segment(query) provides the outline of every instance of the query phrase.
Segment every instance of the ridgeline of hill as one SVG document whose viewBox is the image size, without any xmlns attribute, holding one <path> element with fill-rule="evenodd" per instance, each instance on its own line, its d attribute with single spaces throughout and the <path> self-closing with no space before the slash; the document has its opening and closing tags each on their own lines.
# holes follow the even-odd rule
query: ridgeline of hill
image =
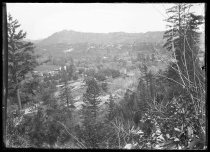
<svg viewBox="0 0 210 152">
<path fill-rule="evenodd" d="M 36 49 L 35 50 L 36 53 L 42 55 L 40 56 L 44 59 L 47 57 L 51 56 L 55 58 L 58 58 L 66 56 L 66 53 L 74 57 L 86 56 L 87 54 L 91 55 L 98 54 L 103 54 L 108 50 L 113 53 L 122 52 L 124 51 L 122 50 L 129 50 L 131 45 L 132 44 L 137 43 L 141 43 L 144 45 L 158 44 L 162 44 L 163 40 L 162 38 L 164 32 L 162 31 L 151 32 L 141 33 L 126 33 L 122 32 L 106 33 L 87 33 L 72 31 L 62 30 L 64 31 L 57 32 L 46 38 L 41 40 L 32 41 L 35 45 Z"/>
<path fill-rule="evenodd" d="M 57 32 L 46 38 L 45 39 L 32 41 L 35 45 L 35 53 L 41 55 L 40 61 L 41 61 L 51 58 L 62 60 L 69 55 L 75 59 L 80 59 L 87 56 L 92 57 L 104 56 L 105 54 L 116 55 L 114 54 L 124 53 L 128 51 L 140 51 L 146 53 L 150 53 L 155 51 L 153 50 L 163 50 L 162 45 L 164 43 L 163 38 L 164 31 L 155 31 L 143 33 L 126 33 L 122 32 L 104 33 L 90 33 L 78 32 L 70 30 L 62 30 L 64 31 Z M 201 37 L 201 44 L 203 49 L 204 39 L 204 35 L 202 32 Z M 133 47 L 133 45 L 134 44 L 137 46 Z"/>
<path fill-rule="evenodd" d="M 78 32 L 70 30 L 62 30 L 64 31 L 57 32 L 46 38 L 35 43 L 40 46 L 45 46 L 54 44 L 59 43 L 67 43 L 71 44 L 78 43 L 93 43 L 97 44 L 118 43 L 132 43 L 133 41 L 144 42 L 162 42 L 163 33 L 165 33 L 163 31 L 159 31 L 142 33 L 126 33 L 122 32 L 104 33 L 88 33 Z"/>
</svg>

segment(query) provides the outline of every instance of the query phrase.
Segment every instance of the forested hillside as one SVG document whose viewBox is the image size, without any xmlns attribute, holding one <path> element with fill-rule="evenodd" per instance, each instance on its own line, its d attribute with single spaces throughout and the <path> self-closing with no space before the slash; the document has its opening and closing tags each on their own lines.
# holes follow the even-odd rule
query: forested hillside
<svg viewBox="0 0 210 152">
<path fill-rule="evenodd" d="M 78 32 L 70 30 L 71 31 L 65 30 L 58 32 L 53 34 L 45 39 L 41 40 L 42 41 L 37 42 L 37 44 L 43 46 L 60 43 L 67 43 L 71 44 L 78 43 L 92 43 L 99 44 L 118 43 L 130 43 L 134 41 L 147 42 L 161 42 L 162 38 L 164 32 L 159 31 L 155 32 L 137 33 L 126 33 L 122 32 L 106 33 L 86 33 Z"/>
<path fill-rule="evenodd" d="M 198 27 L 204 23 L 204 17 L 187 11 L 193 5 L 181 3 L 173 6 L 167 10 L 168 16 L 165 21 L 171 26 L 165 31 L 152 31 L 144 33 L 126 33 L 122 32 L 108 33 L 86 33 L 64 30 L 53 34 L 45 39 L 34 41 L 26 39 L 26 33 L 22 31 L 20 23 L 9 14 L 7 18 L 8 42 L 8 85 L 6 130 L 5 146 L 18 148 L 57 148 L 80 149 L 145 149 L 150 150 L 159 149 L 170 150 L 174 149 L 191 150 L 197 150 L 206 149 L 206 76 L 204 68 L 204 54 L 205 50 L 203 34 L 198 32 Z"/>
</svg>

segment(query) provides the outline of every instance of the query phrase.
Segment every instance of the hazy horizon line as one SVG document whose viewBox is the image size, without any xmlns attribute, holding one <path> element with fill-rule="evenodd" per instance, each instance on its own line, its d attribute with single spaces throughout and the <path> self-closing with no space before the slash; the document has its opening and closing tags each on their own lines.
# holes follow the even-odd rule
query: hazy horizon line
<svg viewBox="0 0 210 152">
<path fill-rule="evenodd" d="M 167 30 L 160 31 L 162 30 L 158 31 L 157 30 L 153 31 L 139 32 L 127 32 L 123 31 L 109 32 L 89 32 L 76 30 L 70 29 L 63 29 L 65 30 L 61 30 L 53 33 L 48 36 L 44 37 L 45 38 L 41 38 L 35 39 L 25 38 L 25 40 L 30 40 L 34 41 L 41 40 L 45 39 L 51 36 L 56 33 L 58 33 L 64 31 L 69 31 L 67 32 L 71 31 L 81 33 L 86 33 L 101 34 L 106 34 L 115 33 L 119 33 L 134 34 L 138 34 L 142 33 L 142 34 L 150 32 L 163 32 Z"/>
</svg>

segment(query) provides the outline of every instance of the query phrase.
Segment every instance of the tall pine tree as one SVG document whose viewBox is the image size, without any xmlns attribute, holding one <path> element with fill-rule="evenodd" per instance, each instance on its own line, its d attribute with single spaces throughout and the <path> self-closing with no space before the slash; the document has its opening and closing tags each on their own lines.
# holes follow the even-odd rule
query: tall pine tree
<svg viewBox="0 0 210 152">
<path fill-rule="evenodd" d="M 64 83 L 64 84 L 61 89 L 60 91 L 60 95 L 59 96 L 61 100 L 61 101 L 65 101 L 68 107 L 70 102 L 71 106 L 73 106 L 73 99 L 71 89 L 68 85 L 68 81 L 72 79 L 73 71 L 69 72 L 70 71 L 67 71 L 68 68 L 65 70 L 63 67 L 60 74 L 61 78 L 61 82 Z"/>
<path fill-rule="evenodd" d="M 26 32 L 23 32 L 23 30 L 19 30 L 17 29 L 21 26 L 20 25 L 17 20 L 14 20 L 12 16 L 9 13 L 8 18 L 8 83 L 9 97 L 13 96 L 16 101 L 17 101 L 19 109 L 23 108 L 22 107 L 20 92 L 20 89 L 21 81 L 25 79 L 25 75 L 29 72 L 33 70 L 38 64 L 36 60 L 36 56 L 34 54 L 34 48 L 32 43 L 30 42 L 24 42 L 24 40 L 23 40 L 26 36 Z"/>
<path fill-rule="evenodd" d="M 191 13 L 189 11 L 192 6 L 191 4 L 179 3 L 172 7 L 167 10 L 167 13 L 172 13 L 168 19 L 165 20 L 169 23 L 169 30 L 167 30 L 164 34 L 164 39 L 166 39 L 166 43 L 164 45 L 165 48 L 173 54 L 175 59 L 176 59 L 175 63 L 172 63 L 169 69 L 168 73 L 168 77 L 179 82 L 185 86 L 193 85 L 190 83 L 194 81 L 195 81 L 195 70 L 199 70 L 197 74 L 198 76 L 201 71 L 198 68 L 197 55 L 198 55 L 199 45 L 199 33 L 197 32 L 198 26 L 202 24 L 203 17 L 202 16 Z"/>
<path fill-rule="evenodd" d="M 164 47 L 169 51 L 173 53 L 176 62 L 171 64 L 168 71 L 168 78 L 171 78 L 171 80 L 176 80 L 171 83 L 173 88 L 173 93 L 179 93 L 174 97 L 182 96 L 181 101 L 182 99 L 182 107 L 185 111 L 189 111 L 189 115 L 185 114 L 185 118 L 191 119 L 194 127 L 197 126 L 196 133 L 199 138 L 199 141 L 205 141 L 204 136 L 204 132 L 197 118 L 193 120 L 191 115 L 193 115 L 193 118 L 198 117 L 203 117 L 203 107 L 205 102 L 203 98 L 205 95 L 205 77 L 202 72 L 198 62 L 199 40 L 200 35 L 197 31 L 199 27 L 203 22 L 203 17 L 200 15 L 196 15 L 189 11 L 192 6 L 191 4 L 187 4 L 181 3 L 182 4 L 177 4 L 167 10 L 168 13 L 172 13 L 166 21 L 170 23 L 169 30 L 165 32 L 164 37 L 166 40 Z M 181 83 L 182 87 L 179 87 Z M 188 109 L 189 106 L 191 110 Z"/>
<path fill-rule="evenodd" d="M 97 121 L 98 107 L 98 103 L 99 105 L 100 101 L 98 98 L 100 94 L 100 89 L 95 79 L 93 78 L 89 79 L 88 78 L 86 82 L 87 88 L 87 89 L 84 95 L 83 94 L 85 106 L 83 106 L 83 115 L 84 119 L 83 123 L 84 127 L 83 133 L 84 135 L 83 139 L 85 140 L 89 147 L 94 148 L 98 148 L 99 138 L 99 124 Z"/>
</svg>

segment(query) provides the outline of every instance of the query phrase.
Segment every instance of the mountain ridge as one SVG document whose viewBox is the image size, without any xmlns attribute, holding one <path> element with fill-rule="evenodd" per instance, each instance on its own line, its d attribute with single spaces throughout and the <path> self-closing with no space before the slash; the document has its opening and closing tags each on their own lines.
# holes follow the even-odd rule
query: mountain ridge
<svg viewBox="0 0 210 152">
<path fill-rule="evenodd" d="M 162 39 L 164 31 L 150 31 L 143 33 L 133 33 L 119 32 L 99 33 L 85 32 L 81 32 L 70 30 L 61 30 L 63 31 L 56 32 L 49 36 L 48 37 L 36 42 L 37 45 L 43 45 L 41 46 L 48 45 L 49 45 L 57 43 L 94 43 L 98 44 L 103 43 L 114 43 L 131 42 L 136 41 L 147 42 L 148 40 L 154 42 L 158 42 L 162 41 Z"/>
<path fill-rule="evenodd" d="M 162 46 L 164 43 L 163 37 L 164 31 L 150 31 L 143 33 L 131 33 L 119 32 L 101 33 L 79 32 L 71 30 L 61 30 L 63 31 L 56 32 L 44 39 L 38 41 L 34 41 L 35 49 L 36 47 L 35 52 L 38 54 L 42 55 L 44 57 L 53 56 L 57 58 L 57 57 L 61 57 L 66 56 L 65 52 L 70 50 L 68 49 L 74 50 L 69 54 L 76 54 L 76 56 L 80 56 L 84 55 L 84 52 L 92 52 L 92 54 L 96 53 L 96 54 L 100 52 L 101 53 L 108 49 L 108 50 L 112 48 L 109 46 L 115 46 L 111 49 L 118 50 L 117 45 L 121 45 L 127 49 L 129 49 L 130 46 L 135 43 L 140 46 L 139 47 L 145 51 L 146 48 L 150 45 L 154 46 L 158 45 Z M 202 47 L 204 51 L 204 43 L 203 43 L 201 49 Z M 201 42 L 204 42 L 204 38 L 203 41 L 201 38 Z M 91 47 L 95 47 L 91 49 L 90 50 Z"/>
</svg>

